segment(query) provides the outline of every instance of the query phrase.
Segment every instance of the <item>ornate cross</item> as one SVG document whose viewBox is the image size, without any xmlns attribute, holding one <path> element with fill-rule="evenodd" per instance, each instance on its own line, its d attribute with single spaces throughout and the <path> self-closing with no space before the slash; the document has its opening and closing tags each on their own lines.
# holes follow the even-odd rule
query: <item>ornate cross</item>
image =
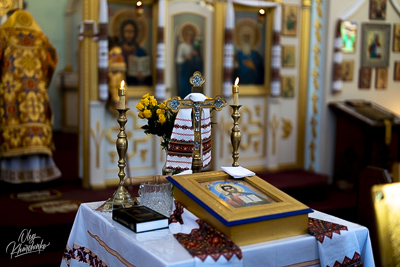
<svg viewBox="0 0 400 267">
<path fill-rule="evenodd" d="M 213 108 L 218 111 L 222 110 L 222 108 L 226 106 L 226 101 L 220 96 L 218 96 L 214 99 L 207 99 L 203 101 L 194 101 L 190 99 L 183 100 L 179 100 L 179 97 L 174 97 L 167 102 L 167 106 L 174 112 L 177 112 L 181 109 L 192 109 L 192 123 L 194 130 L 194 142 L 192 162 L 192 171 L 195 173 L 200 172 L 203 166 L 203 162 L 201 152 L 202 143 L 201 132 L 201 116 L 203 108 Z M 192 84 L 192 93 L 203 93 L 202 86 L 204 84 L 205 80 L 200 72 L 196 71 L 190 79 L 190 83 Z"/>
</svg>

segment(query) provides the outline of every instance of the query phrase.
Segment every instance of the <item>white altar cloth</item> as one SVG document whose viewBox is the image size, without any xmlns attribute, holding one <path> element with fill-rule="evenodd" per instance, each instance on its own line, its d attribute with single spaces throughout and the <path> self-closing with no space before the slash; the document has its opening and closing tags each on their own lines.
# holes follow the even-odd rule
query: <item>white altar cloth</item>
<svg viewBox="0 0 400 267">
<path fill-rule="evenodd" d="M 90 254 L 100 260 L 108 266 L 155 266 L 172 266 L 176 267 L 185 266 L 197 266 L 199 262 L 192 257 L 179 243 L 168 229 L 137 234 L 127 228 L 112 220 L 111 213 L 94 211 L 102 202 L 82 203 L 76 216 L 67 244 L 67 248 L 71 249 L 75 248 Z M 241 247 L 243 255 L 243 266 L 249 267 L 260 266 L 287 266 L 297 264 L 301 266 L 320 266 L 316 237 L 307 234 L 249 245 Z M 315 218 L 348 226 L 348 231 L 353 231 L 357 237 L 361 252 L 361 256 L 364 267 L 375 266 L 373 256 L 369 232 L 367 228 L 315 210 L 309 217 Z M 73 258 L 69 260 L 70 266 L 91 266 L 87 263 L 81 262 Z M 63 257 L 60 266 L 69 266 Z"/>
</svg>

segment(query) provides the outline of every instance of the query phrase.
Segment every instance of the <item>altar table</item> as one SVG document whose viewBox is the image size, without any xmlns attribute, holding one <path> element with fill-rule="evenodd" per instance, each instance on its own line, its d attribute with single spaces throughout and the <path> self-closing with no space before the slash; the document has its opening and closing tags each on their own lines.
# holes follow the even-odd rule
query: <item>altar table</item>
<svg viewBox="0 0 400 267">
<path fill-rule="evenodd" d="M 195 259 L 181 246 L 168 229 L 136 234 L 127 228 L 112 220 L 111 213 L 98 212 L 94 210 L 103 202 L 82 203 L 76 216 L 68 241 L 66 252 L 60 266 L 68 266 L 65 257 L 69 255 L 67 251 L 75 251 L 75 255 L 81 255 L 92 259 L 96 264 L 91 264 L 79 262 L 79 258 L 73 257 L 69 259 L 70 266 L 100 266 L 104 265 L 111 266 L 149 266 L 153 267 L 160 266 L 196 266 L 199 259 Z M 253 267 L 258 266 L 320 266 L 319 255 L 316 238 L 308 234 L 302 235 L 249 245 L 241 247 L 243 255 L 243 266 Z M 315 218 L 348 226 L 348 231 L 354 231 L 361 249 L 361 256 L 364 267 L 375 266 L 373 256 L 369 232 L 367 228 L 315 210 L 309 217 Z M 227 267 L 231 262 L 226 262 Z"/>
</svg>

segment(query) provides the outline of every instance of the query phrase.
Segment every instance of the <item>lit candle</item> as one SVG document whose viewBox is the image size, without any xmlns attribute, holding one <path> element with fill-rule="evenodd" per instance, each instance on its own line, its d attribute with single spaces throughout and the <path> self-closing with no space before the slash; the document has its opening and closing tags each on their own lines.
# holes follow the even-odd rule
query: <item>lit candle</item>
<svg viewBox="0 0 400 267">
<path fill-rule="evenodd" d="M 136 6 L 136 10 L 138 18 L 139 17 L 142 15 L 143 11 L 143 5 L 141 1 L 137 1 Z"/>
<path fill-rule="evenodd" d="M 262 24 L 264 22 L 265 16 L 265 10 L 261 8 L 260 10 L 259 8 L 259 15 L 258 19 L 260 24 Z"/>
<path fill-rule="evenodd" d="M 119 101 L 119 108 L 121 109 L 125 109 L 125 94 L 126 96 L 125 89 L 125 81 L 123 80 L 122 79 L 120 87 L 118 91 Z"/>
<path fill-rule="evenodd" d="M 239 87 L 238 85 L 239 81 L 239 77 L 237 77 L 235 81 L 235 83 L 233 87 L 232 86 L 233 99 L 233 103 L 234 105 L 238 105 L 239 93 Z"/>
</svg>

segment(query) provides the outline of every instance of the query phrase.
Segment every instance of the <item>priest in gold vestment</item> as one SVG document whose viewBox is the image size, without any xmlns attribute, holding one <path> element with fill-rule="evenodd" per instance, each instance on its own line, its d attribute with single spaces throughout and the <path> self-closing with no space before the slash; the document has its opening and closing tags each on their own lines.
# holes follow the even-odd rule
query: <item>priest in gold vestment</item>
<svg viewBox="0 0 400 267">
<path fill-rule="evenodd" d="M 29 182 L 34 183 L 45 182 L 60 177 L 61 173 L 52 159 L 52 152 L 54 148 L 52 133 L 52 113 L 47 90 L 57 64 L 57 55 L 55 49 L 44 34 L 37 23 L 29 12 L 24 10 L 15 10 L 0 28 L 0 123 L 0 180 L 12 183 L 24 183 Z"/>
</svg>

